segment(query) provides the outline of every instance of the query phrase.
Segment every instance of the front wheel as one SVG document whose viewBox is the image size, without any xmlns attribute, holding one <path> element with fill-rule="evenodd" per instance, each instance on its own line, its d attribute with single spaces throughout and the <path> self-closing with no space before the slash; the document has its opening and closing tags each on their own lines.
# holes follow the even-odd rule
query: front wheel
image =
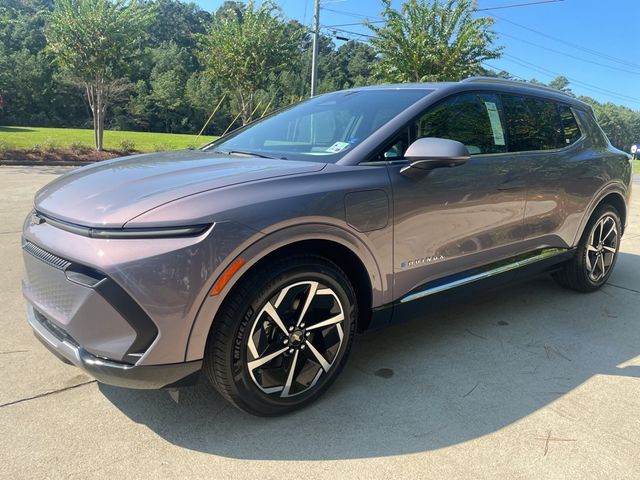
<svg viewBox="0 0 640 480">
<path fill-rule="evenodd" d="M 555 274 L 556 279 L 562 286 L 581 292 L 591 292 L 600 288 L 608 279 L 612 272 L 616 262 L 620 245 L 621 225 L 620 215 L 614 207 L 609 205 L 602 205 L 594 212 L 584 232 L 574 258 L 567 263 L 561 271 Z"/>
<path fill-rule="evenodd" d="M 357 308 L 353 288 L 347 277 L 335 264 L 321 257 L 309 255 L 295 255 L 263 266 L 242 279 L 229 295 L 215 319 L 208 341 L 204 362 L 204 371 L 221 394 L 239 408 L 253 414 L 267 416 L 279 415 L 306 405 L 320 396 L 334 380 L 345 363 L 354 333 Z"/>
</svg>

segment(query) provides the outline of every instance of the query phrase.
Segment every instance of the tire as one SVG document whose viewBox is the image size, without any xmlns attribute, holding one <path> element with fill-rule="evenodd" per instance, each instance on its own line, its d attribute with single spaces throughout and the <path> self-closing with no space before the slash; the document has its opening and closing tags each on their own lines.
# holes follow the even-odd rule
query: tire
<svg viewBox="0 0 640 480">
<path fill-rule="evenodd" d="M 270 262 L 249 273 L 231 291 L 217 314 L 207 341 L 203 369 L 212 384 L 227 400 L 240 409 L 257 416 L 276 416 L 298 409 L 316 400 L 333 382 L 346 362 L 355 331 L 357 312 L 356 296 L 350 281 L 338 266 L 321 256 L 297 254 Z"/>
<path fill-rule="evenodd" d="M 620 238 L 622 230 L 620 216 L 617 210 L 611 205 L 605 204 L 600 206 L 595 210 L 584 231 L 577 249 L 575 257 L 566 263 L 561 271 L 557 272 L 554 277 L 562 287 L 581 292 L 592 292 L 599 289 L 602 285 L 606 283 L 613 270 L 617 260 L 620 243 Z M 601 235 L 605 241 L 600 242 Z"/>
</svg>

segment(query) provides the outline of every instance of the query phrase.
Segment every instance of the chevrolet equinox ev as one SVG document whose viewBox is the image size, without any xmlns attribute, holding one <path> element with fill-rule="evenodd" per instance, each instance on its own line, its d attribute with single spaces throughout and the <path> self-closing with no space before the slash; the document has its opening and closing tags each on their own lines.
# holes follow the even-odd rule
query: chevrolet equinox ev
<svg viewBox="0 0 640 480">
<path fill-rule="evenodd" d="M 231 404 L 255 415 L 278 415 L 306 405 L 327 390 L 345 364 L 355 334 L 426 312 L 436 299 L 493 282 L 509 282 L 524 275 L 550 273 L 562 286 L 583 292 L 598 290 L 612 274 L 627 219 L 632 175 L 630 156 L 612 147 L 587 104 L 555 90 L 500 79 L 472 78 L 460 82 L 389 85 L 353 89 L 320 95 L 249 124 L 198 150 L 145 154 L 96 163 L 61 176 L 36 193 L 34 209 L 24 223 L 22 242 L 25 270 L 23 285 L 29 322 L 36 336 L 59 358 L 86 371 L 101 382 L 131 388 L 176 388 L 193 383 L 202 373 Z"/>
</svg>

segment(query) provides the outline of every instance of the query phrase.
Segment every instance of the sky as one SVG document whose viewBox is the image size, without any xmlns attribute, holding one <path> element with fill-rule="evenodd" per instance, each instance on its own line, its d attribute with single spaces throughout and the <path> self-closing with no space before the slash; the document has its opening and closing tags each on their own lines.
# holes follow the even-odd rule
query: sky
<svg viewBox="0 0 640 480">
<path fill-rule="evenodd" d="M 480 15 L 493 17 L 495 21 L 493 29 L 498 35 L 497 45 L 505 46 L 501 59 L 488 61 L 487 64 L 497 70 L 505 70 L 515 76 L 525 79 L 535 78 L 546 83 L 558 75 L 563 75 L 571 81 L 569 88 L 577 95 L 587 95 L 601 101 L 624 105 L 640 111 L 640 0 L 564 0 L 551 3 L 505 8 L 510 5 L 532 2 L 537 0 L 477 0 Z M 346 30 L 352 33 L 334 31 L 337 35 L 364 40 L 368 38 L 357 34 L 372 35 L 371 31 L 360 24 L 366 19 L 377 21 L 382 9 L 380 0 L 321 0 L 320 23 L 325 34 L 334 34 L 331 28 Z M 314 0 L 278 0 L 278 4 L 285 15 L 311 27 L 313 19 Z M 193 0 L 204 9 L 211 12 L 222 4 L 224 0 Z M 399 9 L 403 0 L 393 0 L 393 5 Z M 343 41 L 335 40 L 338 45 Z"/>
</svg>

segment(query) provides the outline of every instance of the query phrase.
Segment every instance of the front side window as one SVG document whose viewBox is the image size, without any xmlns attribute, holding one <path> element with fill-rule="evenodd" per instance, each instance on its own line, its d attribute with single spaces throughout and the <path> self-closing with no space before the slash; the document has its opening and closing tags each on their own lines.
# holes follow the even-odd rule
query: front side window
<svg viewBox="0 0 640 480">
<path fill-rule="evenodd" d="M 415 124 L 415 139 L 426 137 L 434 137 L 455 140 L 464 144 L 471 155 L 501 153 L 507 152 L 505 135 L 499 102 L 495 96 L 475 93 L 456 95 L 437 105 L 425 113 Z"/>
<path fill-rule="evenodd" d="M 432 91 L 423 89 L 381 89 L 377 90 L 341 91 L 316 97 L 257 122 L 225 138 L 208 145 L 205 150 L 227 153 L 247 153 L 276 158 L 299 160 L 315 160 L 326 162 L 336 162 L 349 151 L 386 123 Z"/>
</svg>

